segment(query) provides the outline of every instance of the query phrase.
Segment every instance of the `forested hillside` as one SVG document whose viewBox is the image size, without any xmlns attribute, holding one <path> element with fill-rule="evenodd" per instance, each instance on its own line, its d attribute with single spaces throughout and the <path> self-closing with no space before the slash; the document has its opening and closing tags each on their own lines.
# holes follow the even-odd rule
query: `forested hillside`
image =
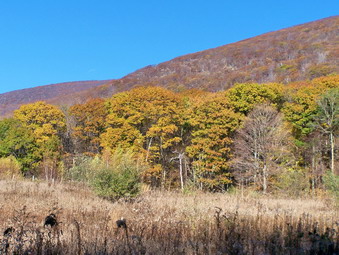
<svg viewBox="0 0 339 255">
<path fill-rule="evenodd" d="M 225 90 L 237 83 L 250 82 L 256 82 L 260 83 L 271 82 L 290 83 L 288 82 L 310 79 L 338 72 L 338 64 L 339 16 L 332 17 L 272 32 L 234 43 L 196 53 L 185 55 L 157 65 L 148 66 L 107 85 L 91 90 L 90 95 L 110 96 L 118 91 L 126 90 L 136 86 L 146 86 L 150 85 L 166 87 L 171 90 L 178 91 L 189 88 L 197 88 L 213 92 Z"/>
<path fill-rule="evenodd" d="M 306 81 L 290 83 L 286 85 L 278 83 L 240 83 L 223 92 L 206 92 L 195 89 L 175 93 L 162 87 L 138 87 L 128 91 L 116 94 L 107 99 L 92 99 L 82 104 L 77 104 L 66 110 L 42 101 L 22 106 L 14 112 L 14 117 L 0 121 L 0 174 L 7 175 L 22 173 L 27 176 L 38 176 L 48 179 L 62 178 L 83 181 L 91 179 L 92 174 L 103 168 L 100 177 L 107 176 L 107 165 L 120 163 L 124 166 L 121 171 L 128 169 L 128 175 L 138 176 L 137 180 L 152 187 L 175 188 L 195 187 L 201 189 L 218 191 L 225 190 L 235 185 L 253 187 L 264 192 L 282 190 L 298 193 L 308 192 L 322 187 L 327 169 L 333 174 L 338 173 L 339 92 L 339 75 L 334 75 Z M 133 167 L 135 159 L 137 166 Z M 106 193 L 100 193 L 105 197 Z"/>
<path fill-rule="evenodd" d="M 78 102 L 73 98 L 72 102 L 67 101 L 61 99 L 67 95 L 75 95 L 84 91 L 104 84 L 110 81 L 79 81 L 77 82 L 70 82 L 48 85 L 35 87 L 33 88 L 18 90 L 6 93 L 0 94 L 0 116 L 7 116 L 11 114 L 15 109 L 19 108 L 20 105 L 38 101 L 40 100 L 44 100 L 52 103 L 56 103 L 60 105 L 65 104 L 73 104 Z"/>
<path fill-rule="evenodd" d="M 195 88 L 212 92 L 223 91 L 237 83 L 252 82 L 262 83 L 269 82 L 277 82 L 285 84 L 294 81 L 307 80 L 334 73 L 338 73 L 339 31 L 339 16 L 332 17 L 265 34 L 245 40 L 216 48 L 182 56 L 160 64 L 147 66 L 120 79 L 111 81 L 102 81 L 93 83 L 81 82 L 74 84 L 67 84 L 43 87 L 8 93 L 0 95 L 0 116 L 7 115 L 21 104 L 42 100 L 46 100 L 57 105 L 70 105 L 83 102 L 90 98 L 107 98 L 116 93 L 128 90 L 138 86 L 160 86 L 178 92 L 186 89 Z"/>
</svg>

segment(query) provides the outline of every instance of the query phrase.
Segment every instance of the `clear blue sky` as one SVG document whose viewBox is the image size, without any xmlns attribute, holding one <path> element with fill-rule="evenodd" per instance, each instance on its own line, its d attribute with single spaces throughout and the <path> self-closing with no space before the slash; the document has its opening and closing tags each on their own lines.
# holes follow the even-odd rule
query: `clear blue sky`
<svg viewBox="0 0 339 255">
<path fill-rule="evenodd" d="M 174 0 L 168 1 L 156 0 L 152 1 L 128 0 L 124 1 L 100 0 L 1 0 L 0 8 L 0 93 L 24 88 L 69 81 L 92 80 L 119 78 L 144 66 L 163 62 L 178 56 L 223 45 L 272 31 L 339 14 L 339 0 L 287 0 L 283 1 L 223 0 Z"/>
</svg>

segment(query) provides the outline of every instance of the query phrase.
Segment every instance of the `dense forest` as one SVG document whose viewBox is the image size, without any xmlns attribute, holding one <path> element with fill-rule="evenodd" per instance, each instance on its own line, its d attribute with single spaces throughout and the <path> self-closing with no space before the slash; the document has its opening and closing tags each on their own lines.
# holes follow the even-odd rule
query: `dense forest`
<svg viewBox="0 0 339 255">
<path fill-rule="evenodd" d="M 193 89 L 176 93 L 157 86 L 139 87 L 116 94 L 108 99 L 92 99 L 83 104 L 79 104 L 69 107 L 58 107 L 42 101 L 24 105 L 14 112 L 13 117 L 0 120 L 0 176 L 11 178 L 16 175 L 53 180 L 68 180 L 81 181 L 88 178 L 91 167 L 94 163 L 108 166 L 113 159 L 128 167 L 131 161 L 135 163 L 138 181 L 149 187 L 188 189 L 193 188 L 214 191 L 224 191 L 235 186 L 250 187 L 265 193 L 283 190 L 297 195 L 304 192 L 311 192 L 323 187 L 323 179 L 338 173 L 338 143 L 337 139 L 339 128 L 339 75 L 333 75 L 284 85 L 277 83 L 240 83 L 225 91 L 216 93 Z"/>
</svg>

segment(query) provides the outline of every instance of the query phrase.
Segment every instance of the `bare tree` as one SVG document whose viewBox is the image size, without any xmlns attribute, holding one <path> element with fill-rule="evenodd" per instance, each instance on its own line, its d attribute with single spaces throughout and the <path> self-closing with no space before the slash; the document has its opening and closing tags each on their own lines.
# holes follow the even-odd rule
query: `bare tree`
<svg viewBox="0 0 339 255">
<path fill-rule="evenodd" d="M 177 154 L 177 156 L 176 157 L 172 157 L 170 160 L 170 162 L 176 160 L 178 161 L 179 165 L 179 170 L 180 184 L 182 191 L 184 188 L 185 180 L 185 176 L 187 179 L 187 158 L 185 154 L 185 152 L 180 152 L 176 150 L 173 152 Z"/>
<path fill-rule="evenodd" d="M 326 144 L 327 140 L 325 139 L 323 134 L 319 130 L 315 130 L 310 134 L 309 134 L 306 140 L 306 146 L 303 147 L 301 153 L 306 165 L 304 166 L 310 168 L 310 175 L 311 187 L 313 194 L 316 188 L 318 188 L 321 182 L 321 176 L 325 173 L 326 167 L 324 156 L 326 153 Z"/>
<path fill-rule="evenodd" d="M 328 135 L 329 139 L 330 151 L 330 168 L 333 174 L 335 171 L 335 140 L 338 135 L 339 127 L 339 88 L 334 88 L 325 93 L 318 102 L 318 115 L 316 116 L 317 124 L 318 129 L 325 135 Z"/>
<path fill-rule="evenodd" d="M 289 130 L 282 120 L 282 115 L 274 108 L 266 104 L 256 107 L 248 116 L 244 123 L 243 128 L 238 131 L 235 138 L 235 157 L 233 164 L 235 171 L 235 175 L 242 185 L 250 183 L 260 184 L 264 193 L 266 193 L 268 187 L 269 177 L 277 171 L 280 167 L 288 162 L 290 155 L 290 151 L 288 148 L 290 144 L 290 135 Z"/>
</svg>

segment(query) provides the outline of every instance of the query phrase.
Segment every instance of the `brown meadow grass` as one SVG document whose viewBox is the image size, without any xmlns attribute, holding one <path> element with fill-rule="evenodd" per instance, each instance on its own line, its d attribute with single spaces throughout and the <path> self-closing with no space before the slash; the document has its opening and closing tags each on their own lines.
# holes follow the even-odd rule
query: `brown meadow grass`
<svg viewBox="0 0 339 255">
<path fill-rule="evenodd" d="M 339 224 L 338 209 L 326 198 L 314 198 L 292 199 L 246 194 L 242 196 L 235 194 L 205 193 L 195 192 L 184 194 L 179 192 L 151 191 L 145 192 L 139 197 L 131 201 L 119 201 L 114 203 L 98 198 L 86 186 L 74 183 L 70 184 L 50 184 L 43 182 L 17 181 L 0 181 L 0 254 L 338 254 L 339 243 L 338 238 Z M 59 224 L 55 227 L 44 227 L 44 218 L 51 213 L 56 213 Z M 127 229 L 117 227 L 115 222 L 122 217 L 126 219 Z M 14 231 L 5 235 L 1 232 L 13 226 Z"/>
</svg>

